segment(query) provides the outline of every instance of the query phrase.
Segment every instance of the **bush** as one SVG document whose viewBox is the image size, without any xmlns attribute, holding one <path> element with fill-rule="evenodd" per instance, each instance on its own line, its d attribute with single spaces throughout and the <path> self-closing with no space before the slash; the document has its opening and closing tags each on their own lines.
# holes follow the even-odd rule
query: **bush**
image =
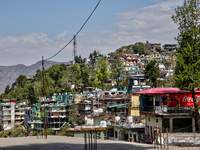
<svg viewBox="0 0 200 150">
<path fill-rule="evenodd" d="M 61 128 L 61 131 L 55 135 L 62 136 L 66 136 L 66 128 Z"/>
<path fill-rule="evenodd" d="M 30 135 L 33 136 L 37 136 L 37 131 L 32 131 L 34 132 Z"/>
<path fill-rule="evenodd" d="M 9 136 L 12 135 L 11 131 L 9 131 L 7 135 Z"/>
<path fill-rule="evenodd" d="M 47 129 L 47 135 L 55 135 L 55 131 L 51 129 Z M 45 131 L 43 129 L 42 135 L 45 135 Z"/>
</svg>

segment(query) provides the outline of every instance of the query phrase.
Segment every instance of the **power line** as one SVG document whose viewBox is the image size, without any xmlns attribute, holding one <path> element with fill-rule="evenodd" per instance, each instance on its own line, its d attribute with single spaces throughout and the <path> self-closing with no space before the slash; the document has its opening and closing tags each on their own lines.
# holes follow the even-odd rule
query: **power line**
<svg viewBox="0 0 200 150">
<path fill-rule="evenodd" d="M 102 1 L 100 0 L 99 1 L 96 6 L 93 10 L 92 12 L 84 23 L 78 31 L 68 43 L 56 53 L 52 56 L 44 60 L 46 61 L 51 59 L 61 52 L 63 49 L 64 51 L 64 48 L 68 46 L 74 39 L 79 33 L 83 28 L 94 12 L 100 3 Z"/>
</svg>

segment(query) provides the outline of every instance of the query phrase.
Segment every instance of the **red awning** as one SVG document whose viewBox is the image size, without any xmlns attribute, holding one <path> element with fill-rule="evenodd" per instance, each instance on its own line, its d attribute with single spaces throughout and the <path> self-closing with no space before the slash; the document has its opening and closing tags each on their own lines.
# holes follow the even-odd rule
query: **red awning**
<svg viewBox="0 0 200 150">
<path fill-rule="evenodd" d="M 150 88 L 152 89 L 148 89 L 146 90 L 133 93 L 131 94 L 153 94 L 151 95 L 156 94 L 162 94 L 160 95 L 165 94 L 172 94 L 183 93 L 185 92 L 178 89 L 180 88 Z M 200 93 L 199 89 L 198 91 L 195 91 L 195 93 Z M 189 91 L 188 93 L 190 93 Z"/>
</svg>

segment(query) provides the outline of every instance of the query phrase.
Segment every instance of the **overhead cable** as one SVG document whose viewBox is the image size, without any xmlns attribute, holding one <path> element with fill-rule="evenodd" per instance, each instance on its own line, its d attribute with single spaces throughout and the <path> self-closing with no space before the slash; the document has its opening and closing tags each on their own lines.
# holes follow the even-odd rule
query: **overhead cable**
<svg viewBox="0 0 200 150">
<path fill-rule="evenodd" d="M 92 12 L 84 23 L 75 35 L 76 36 L 72 36 L 74 37 L 63 47 L 56 53 L 52 56 L 44 60 L 46 61 L 52 59 L 54 57 L 66 48 L 74 39 L 79 33 L 83 28 L 94 12 L 100 3 L 102 1 L 100 0 L 99 1 L 96 6 L 93 10 Z"/>
</svg>

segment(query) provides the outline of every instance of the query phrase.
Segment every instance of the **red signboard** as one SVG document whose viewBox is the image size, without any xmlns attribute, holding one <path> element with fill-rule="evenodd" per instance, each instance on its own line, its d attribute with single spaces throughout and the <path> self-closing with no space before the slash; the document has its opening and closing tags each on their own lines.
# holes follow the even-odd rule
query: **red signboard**
<svg viewBox="0 0 200 150">
<path fill-rule="evenodd" d="M 168 94 L 169 99 L 171 99 L 171 101 L 168 106 L 170 107 L 174 107 L 177 106 L 177 101 L 173 100 L 173 99 L 176 95 L 179 99 L 180 105 L 180 107 L 194 107 L 193 98 L 192 99 L 192 94 L 187 94 L 181 93 L 183 94 Z M 198 107 L 199 105 L 200 107 L 200 94 L 195 94 Z"/>
</svg>

